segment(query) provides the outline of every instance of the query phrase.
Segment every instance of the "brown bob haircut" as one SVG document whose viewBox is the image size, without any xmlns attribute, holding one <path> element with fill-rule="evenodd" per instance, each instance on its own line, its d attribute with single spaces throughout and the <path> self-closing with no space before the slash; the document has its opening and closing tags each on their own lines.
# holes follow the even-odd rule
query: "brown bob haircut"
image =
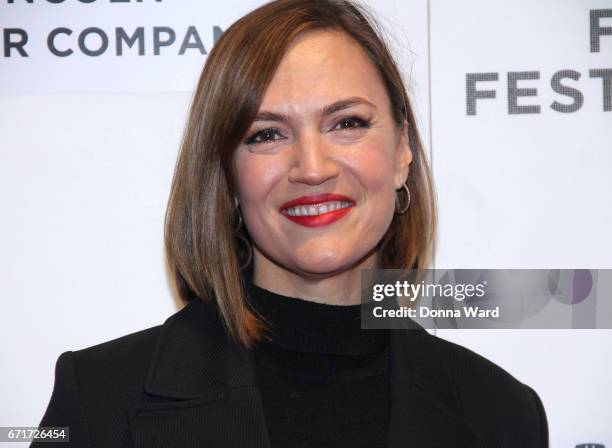
<svg viewBox="0 0 612 448">
<path fill-rule="evenodd" d="M 377 267 L 387 269 L 424 269 L 428 267 L 433 250 L 436 221 L 436 204 L 431 175 L 401 74 L 384 38 L 382 28 L 364 6 L 348 0 L 276 0 L 263 5 L 239 19 L 223 33 L 209 54 L 192 101 L 175 169 L 165 220 L 165 244 L 167 259 L 182 301 L 202 300 L 216 309 L 229 336 L 247 349 L 262 338 L 267 323 L 248 306 L 244 284 L 245 276 L 252 275 L 252 263 L 247 242 L 251 241 L 244 225 L 238 227 L 235 199 L 238 195 L 233 170 L 233 153 L 245 137 L 257 113 L 265 92 L 281 60 L 294 38 L 305 31 L 328 30 L 344 32 L 360 44 L 379 72 L 389 96 L 394 120 L 400 130 L 404 120 L 408 122 L 408 139 L 413 157 L 407 182 L 412 197 L 407 213 L 395 214 L 389 229 L 377 246 Z"/>
</svg>

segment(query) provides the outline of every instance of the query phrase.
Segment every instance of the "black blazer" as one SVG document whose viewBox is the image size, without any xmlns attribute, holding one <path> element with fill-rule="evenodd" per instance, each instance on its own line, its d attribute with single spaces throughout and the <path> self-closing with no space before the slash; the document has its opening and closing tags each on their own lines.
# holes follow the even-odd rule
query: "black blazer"
<svg viewBox="0 0 612 448">
<path fill-rule="evenodd" d="M 231 341 L 226 335 L 220 319 L 210 306 L 195 299 L 160 325 L 84 349 L 62 353 L 57 360 L 53 393 L 39 426 L 70 426 L 70 443 L 57 446 L 113 448 L 117 447 L 176 448 L 236 447 L 261 448 L 270 447 L 252 353 Z M 459 447 L 532 448 L 548 447 L 548 427 L 543 405 L 534 390 L 517 380 L 498 366 L 466 348 L 434 336 L 421 329 L 390 330 L 391 357 L 390 376 L 391 398 L 388 447 L 445 448 Z M 43 448 L 50 445 L 32 443 Z"/>
</svg>

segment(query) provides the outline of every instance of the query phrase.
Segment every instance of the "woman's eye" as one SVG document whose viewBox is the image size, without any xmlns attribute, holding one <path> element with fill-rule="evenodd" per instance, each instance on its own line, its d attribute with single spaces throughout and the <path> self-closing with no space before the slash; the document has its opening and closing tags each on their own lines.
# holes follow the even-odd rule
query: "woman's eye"
<svg viewBox="0 0 612 448">
<path fill-rule="evenodd" d="M 269 128 L 254 133 L 244 142 L 247 144 L 255 144 L 266 143 L 274 141 L 279 139 L 273 138 L 275 134 L 280 136 L 278 129 L 274 128 Z"/>
<path fill-rule="evenodd" d="M 339 128 L 340 130 L 344 129 L 359 128 L 368 128 L 370 125 L 370 121 L 362 119 L 356 116 L 352 116 L 354 117 L 349 117 L 341 119 L 336 125 L 335 129 Z"/>
</svg>

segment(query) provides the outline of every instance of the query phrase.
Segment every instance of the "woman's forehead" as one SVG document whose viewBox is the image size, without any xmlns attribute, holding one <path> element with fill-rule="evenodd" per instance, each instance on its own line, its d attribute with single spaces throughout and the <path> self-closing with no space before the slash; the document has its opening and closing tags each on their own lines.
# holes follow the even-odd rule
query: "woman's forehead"
<svg viewBox="0 0 612 448">
<path fill-rule="evenodd" d="M 264 95 L 260 110 L 275 110 L 290 113 L 293 108 L 314 108 L 318 109 L 322 106 L 345 98 L 362 97 L 373 103 L 384 103 L 386 99 L 383 83 L 376 68 L 360 45 L 346 33 L 324 30 L 326 31 L 313 31 L 300 35 L 291 45 L 282 59 Z"/>
</svg>

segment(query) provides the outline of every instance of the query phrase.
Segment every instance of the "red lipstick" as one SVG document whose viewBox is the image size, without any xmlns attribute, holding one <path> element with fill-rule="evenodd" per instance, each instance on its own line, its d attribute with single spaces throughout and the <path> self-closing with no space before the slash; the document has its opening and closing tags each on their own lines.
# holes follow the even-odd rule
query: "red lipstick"
<svg viewBox="0 0 612 448">
<path fill-rule="evenodd" d="M 327 225 L 338 220 L 347 214 L 354 205 L 354 201 L 345 195 L 325 193 L 318 195 L 304 196 L 287 202 L 278 209 L 284 217 L 298 224 L 309 227 L 315 227 Z M 317 215 L 312 215 L 292 216 L 287 213 L 285 209 L 298 206 L 320 205 L 326 202 L 332 201 L 337 201 L 348 202 L 349 206 Z"/>
</svg>

